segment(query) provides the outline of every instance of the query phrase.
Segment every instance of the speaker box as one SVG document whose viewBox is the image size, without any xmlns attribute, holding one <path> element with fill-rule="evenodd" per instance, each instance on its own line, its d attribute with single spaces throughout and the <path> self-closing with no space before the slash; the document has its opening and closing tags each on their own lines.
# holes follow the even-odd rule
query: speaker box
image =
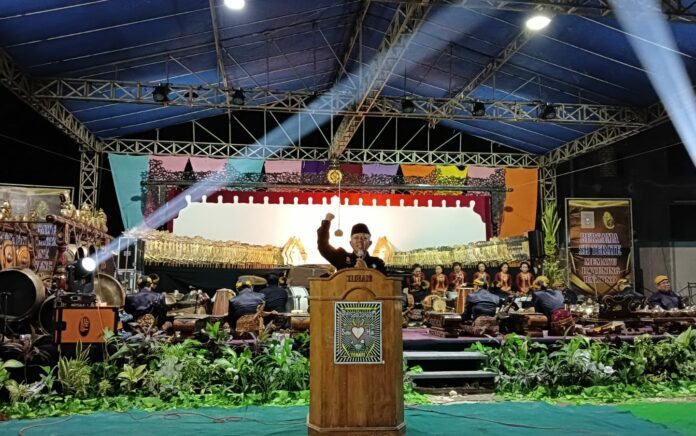
<svg viewBox="0 0 696 436">
<path fill-rule="evenodd" d="M 120 238 L 118 245 L 118 270 L 132 270 L 143 271 L 144 263 L 144 241 L 130 238 Z"/>
<path fill-rule="evenodd" d="M 528 237 L 530 253 L 530 257 L 533 259 L 539 259 L 545 257 L 544 246 L 544 241 L 543 232 L 538 230 L 528 232 Z"/>
<path fill-rule="evenodd" d="M 118 307 L 114 306 L 102 306 L 100 307 L 60 307 L 56 308 L 55 318 L 54 341 L 56 344 L 79 343 L 104 343 L 103 332 L 106 327 L 116 333 L 118 326 Z"/>
</svg>

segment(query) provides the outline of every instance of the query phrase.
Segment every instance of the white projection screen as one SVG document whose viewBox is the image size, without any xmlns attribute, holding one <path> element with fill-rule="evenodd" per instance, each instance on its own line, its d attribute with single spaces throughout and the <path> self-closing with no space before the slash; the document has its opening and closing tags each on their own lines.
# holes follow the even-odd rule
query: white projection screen
<svg viewBox="0 0 696 436">
<path fill-rule="evenodd" d="M 268 244 L 281 247 L 292 237 L 299 238 L 305 248 L 307 255 L 306 263 L 326 263 L 317 250 L 316 231 L 328 212 L 336 215 L 331 228 L 331 245 L 349 249 L 350 228 L 357 222 L 368 224 L 374 242 L 385 235 L 396 250 L 407 250 L 430 247 L 448 246 L 486 240 L 490 222 L 490 199 L 485 196 L 441 196 L 373 194 L 368 196 L 357 194 L 342 198 L 343 202 L 339 207 L 338 195 L 297 193 L 235 193 L 225 192 L 224 197 L 216 194 L 199 202 L 193 202 L 187 197 L 187 204 L 173 221 L 173 233 L 180 236 L 201 237 L 214 240 L 228 240 L 260 245 Z M 343 237 L 336 237 L 333 232 L 339 227 L 339 216 Z"/>
</svg>

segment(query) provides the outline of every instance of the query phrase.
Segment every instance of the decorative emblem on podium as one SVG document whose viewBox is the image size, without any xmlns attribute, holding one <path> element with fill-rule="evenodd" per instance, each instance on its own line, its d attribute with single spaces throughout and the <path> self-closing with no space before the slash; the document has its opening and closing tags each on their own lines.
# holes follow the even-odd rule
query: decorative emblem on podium
<svg viewBox="0 0 696 436">
<path fill-rule="evenodd" d="M 335 302 L 334 364 L 382 364 L 382 302 Z"/>
</svg>

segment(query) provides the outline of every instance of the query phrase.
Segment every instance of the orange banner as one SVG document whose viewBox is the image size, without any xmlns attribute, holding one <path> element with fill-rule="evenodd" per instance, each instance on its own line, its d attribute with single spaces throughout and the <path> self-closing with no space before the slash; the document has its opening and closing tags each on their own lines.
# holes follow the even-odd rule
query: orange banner
<svg viewBox="0 0 696 436">
<path fill-rule="evenodd" d="M 507 193 L 504 205 L 499 237 L 503 237 L 518 236 L 535 229 L 537 207 L 538 173 L 538 169 L 510 168 L 505 170 L 505 186 L 513 190 Z"/>
</svg>

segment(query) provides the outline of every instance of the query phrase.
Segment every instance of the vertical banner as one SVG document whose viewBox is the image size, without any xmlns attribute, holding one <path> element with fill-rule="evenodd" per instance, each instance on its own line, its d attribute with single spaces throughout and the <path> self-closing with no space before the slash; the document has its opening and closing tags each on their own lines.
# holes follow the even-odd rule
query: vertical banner
<svg viewBox="0 0 696 436">
<path fill-rule="evenodd" d="M 618 279 L 626 278 L 633 284 L 633 248 L 631 203 L 630 199 L 566 199 L 567 255 L 571 285 L 574 289 L 597 298 L 616 291 Z"/>
</svg>

